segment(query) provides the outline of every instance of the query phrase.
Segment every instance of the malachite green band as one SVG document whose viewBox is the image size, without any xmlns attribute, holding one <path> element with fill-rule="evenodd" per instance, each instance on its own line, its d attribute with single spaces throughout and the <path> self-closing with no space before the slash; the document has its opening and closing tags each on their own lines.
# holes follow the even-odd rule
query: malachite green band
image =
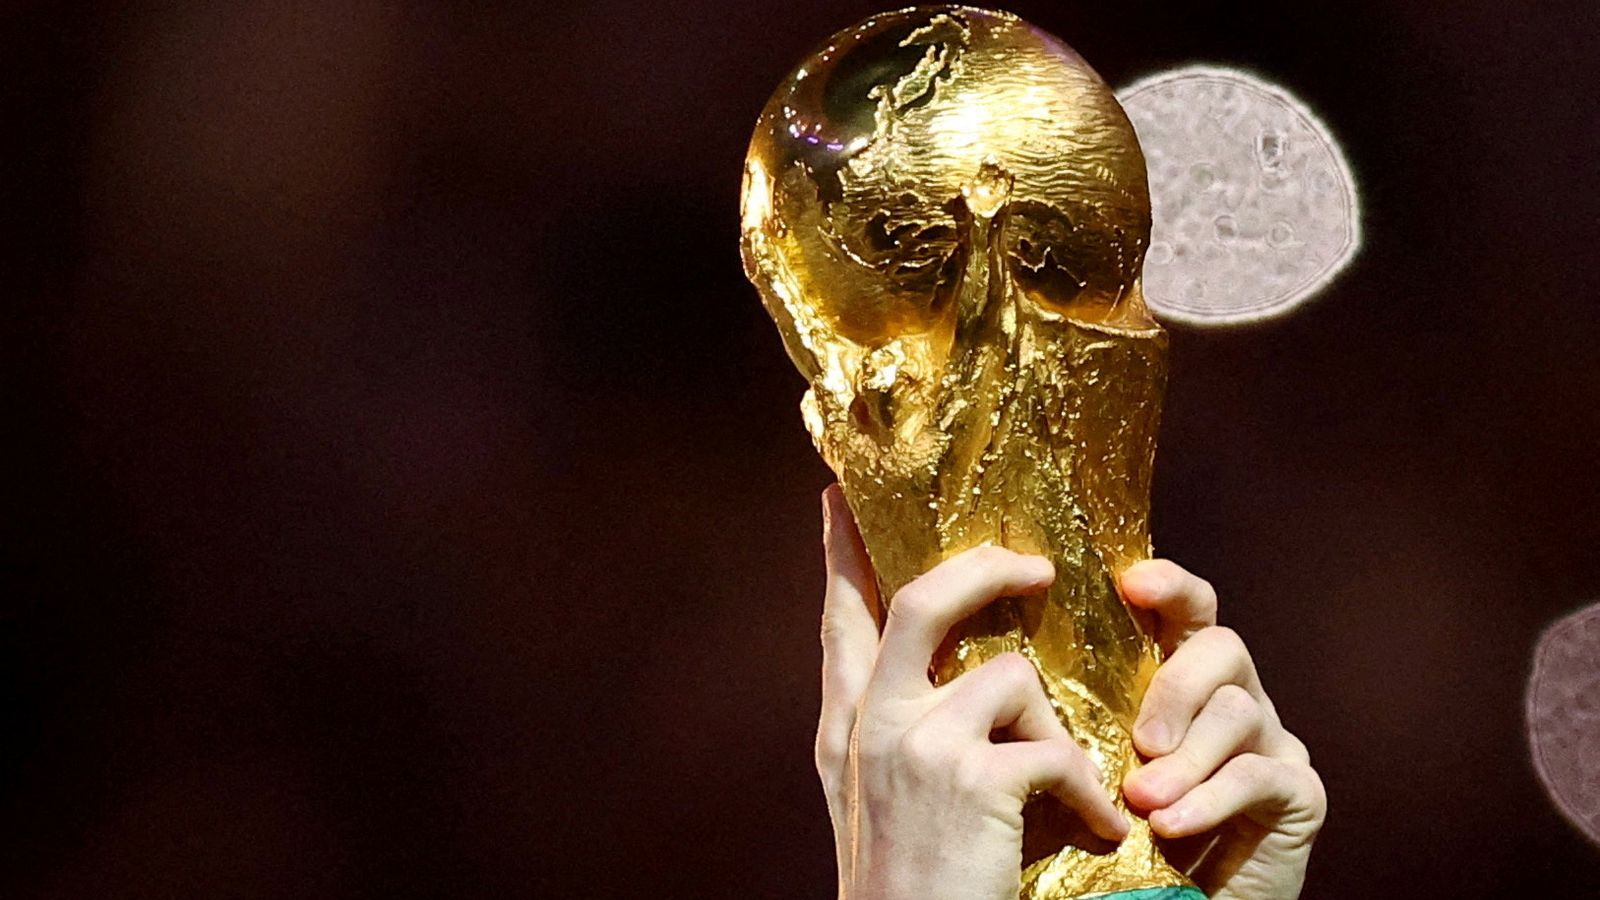
<svg viewBox="0 0 1600 900">
<path fill-rule="evenodd" d="M 1094 895 L 1084 900 L 1206 900 L 1205 894 L 1194 886 L 1180 886 L 1178 887 L 1168 887 L 1150 888 Z"/>
</svg>

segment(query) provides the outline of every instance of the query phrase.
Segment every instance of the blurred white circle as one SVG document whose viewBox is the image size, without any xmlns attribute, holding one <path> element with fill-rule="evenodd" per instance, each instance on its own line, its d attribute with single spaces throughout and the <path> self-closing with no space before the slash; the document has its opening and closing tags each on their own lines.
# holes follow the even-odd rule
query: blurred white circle
<svg viewBox="0 0 1600 900">
<path fill-rule="evenodd" d="M 1281 315 L 1315 295 L 1347 266 L 1360 245 L 1359 207 L 1352 173 L 1339 147 L 1323 123 L 1285 89 L 1243 72 L 1211 66 L 1189 66 L 1158 74 L 1131 84 L 1117 93 L 1140 139 L 1148 165 L 1153 219 L 1143 278 L 1145 298 L 1158 318 L 1205 325 L 1247 322 Z"/>
<path fill-rule="evenodd" d="M 1525 714 L 1535 772 L 1556 806 L 1571 823 L 1595 842 L 1600 843 L 1600 604 L 1593 604 L 1563 618 L 1547 628 L 1537 642 L 1527 688 Z"/>
</svg>

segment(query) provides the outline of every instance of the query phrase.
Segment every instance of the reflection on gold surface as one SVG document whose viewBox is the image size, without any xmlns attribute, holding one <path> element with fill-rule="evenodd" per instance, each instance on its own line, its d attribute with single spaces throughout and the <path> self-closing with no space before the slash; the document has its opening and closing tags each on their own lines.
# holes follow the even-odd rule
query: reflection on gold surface
<svg viewBox="0 0 1600 900">
<path fill-rule="evenodd" d="M 1165 334 L 1149 316 L 1140 292 L 1140 270 L 1151 224 L 1145 165 L 1132 128 L 1107 86 L 1073 50 L 1012 15 L 960 7 L 936 7 L 881 14 L 836 35 L 781 83 L 759 119 L 749 152 L 743 193 L 742 244 L 744 264 L 810 387 L 801 405 L 807 426 L 854 509 L 885 597 L 945 557 L 987 541 L 1052 558 L 1059 574 L 1047 597 L 1001 601 L 964 625 L 936 660 L 935 677 L 943 682 L 1008 649 L 1033 659 L 1062 720 L 1107 774 L 1106 790 L 1121 803 L 1120 782 L 1136 761 L 1129 734 L 1142 692 L 1157 662 L 1156 649 L 1115 589 L 1113 573 L 1148 554 L 1148 492 L 1165 370 Z M 1029 805 L 1023 897 L 1055 899 L 1188 883 L 1162 859 L 1143 820 L 1116 849 L 1100 844 L 1049 800 Z"/>
</svg>

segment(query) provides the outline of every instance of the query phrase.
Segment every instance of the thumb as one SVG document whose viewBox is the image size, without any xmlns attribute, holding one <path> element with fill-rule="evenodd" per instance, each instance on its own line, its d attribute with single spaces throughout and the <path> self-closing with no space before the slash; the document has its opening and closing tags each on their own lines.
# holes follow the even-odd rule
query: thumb
<svg viewBox="0 0 1600 900">
<path fill-rule="evenodd" d="M 842 764 L 847 752 L 857 706 L 875 666 L 879 633 L 876 613 L 878 602 L 875 576 L 851 512 L 837 483 L 822 494 L 827 576 L 821 623 L 823 655 L 822 678 L 822 709 L 818 727 L 817 746 L 819 769 Z"/>
</svg>

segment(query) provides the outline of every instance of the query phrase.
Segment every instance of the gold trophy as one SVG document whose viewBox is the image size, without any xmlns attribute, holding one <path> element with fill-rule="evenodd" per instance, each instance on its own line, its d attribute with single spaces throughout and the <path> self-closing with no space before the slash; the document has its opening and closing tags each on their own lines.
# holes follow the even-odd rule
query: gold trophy
<svg viewBox="0 0 1600 900">
<path fill-rule="evenodd" d="M 1113 575 L 1148 554 L 1148 493 L 1165 373 L 1166 335 L 1147 312 L 1139 282 L 1151 219 L 1144 159 L 1128 119 L 1101 78 L 1069 46 L 1007 13 L 946 5 L 879 14 L 837 34 L 783 81 L 758 119 L 742 183 L 742 247 L 745 269 L 778 326 L 791 359 L 811 385 L 801 404 L 806 428 L 840 480 L 886 597 L 946 557 L 987 542 L 1051 558 L 1059 573 L 1047 596 L 1001 600 L 960 627 L 935 660 L 934 677 L 943 683 L 1007 650 L 1033 660 L 1057 714 L 1106 775 L 1106 789 L 1121 805 L 1120 783 L 1138 760 L 1129 735 L 1141 698 L 1160 657 L 1143 621 L 1119 596 Z M 1022 898 L 1198 898 L 1204 896 L 1164 859 L 1143 819 L 1117 847 L 1097 839 L 1053 800 L 1037 797 L 1026 806 Z"/>
</svg>

